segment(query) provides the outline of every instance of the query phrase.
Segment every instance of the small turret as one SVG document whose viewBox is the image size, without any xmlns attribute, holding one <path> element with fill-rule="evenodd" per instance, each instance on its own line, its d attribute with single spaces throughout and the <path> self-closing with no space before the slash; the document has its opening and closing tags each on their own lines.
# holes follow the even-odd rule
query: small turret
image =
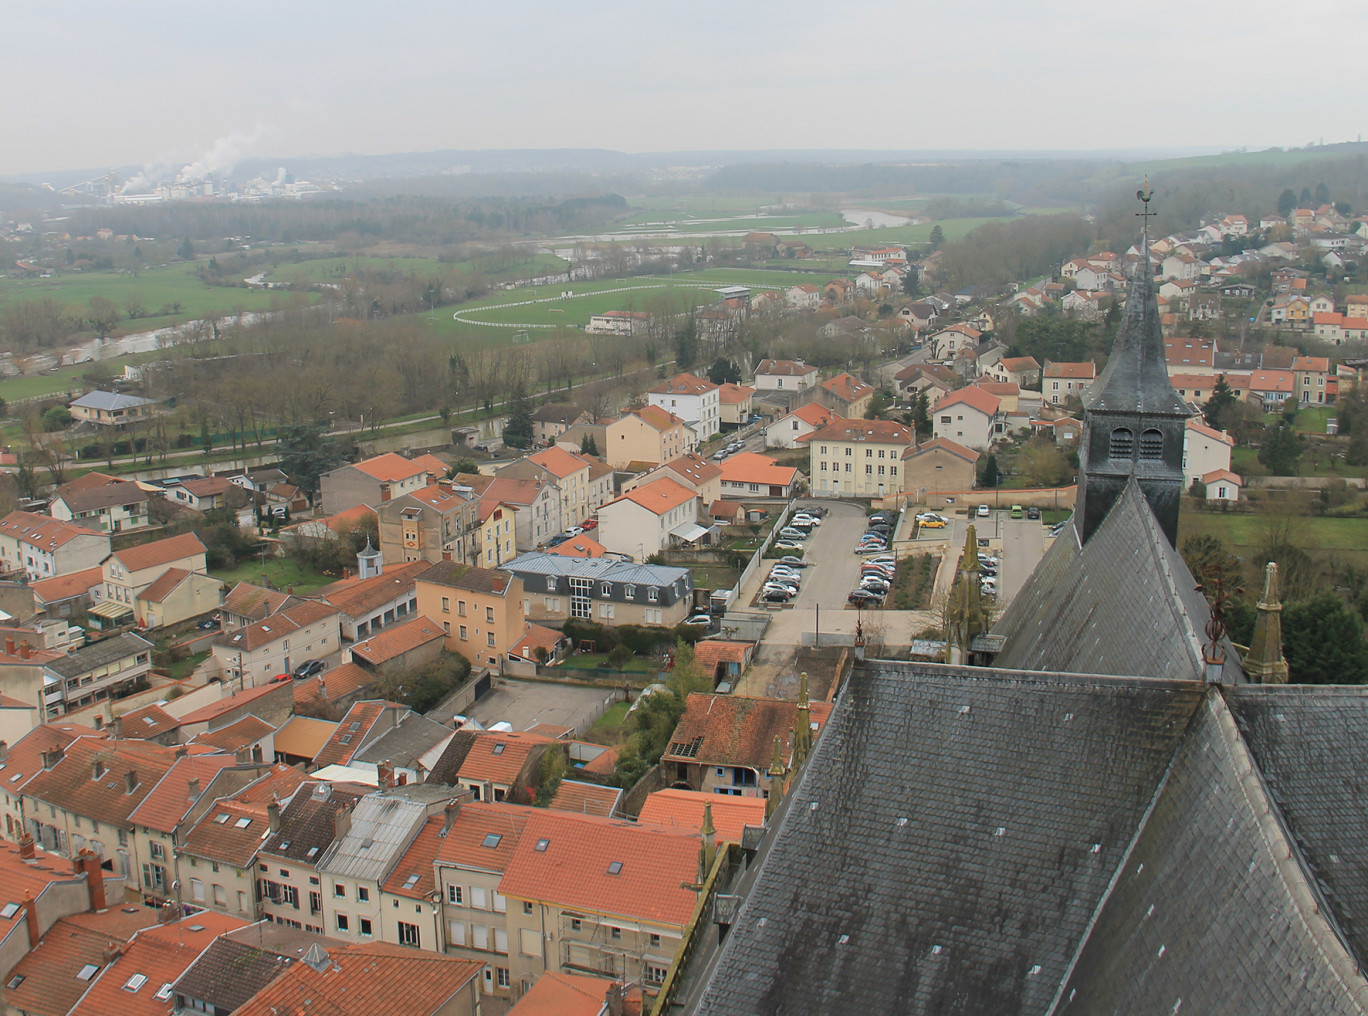
<svg viewBox="0 0 1368 1016">
<path fill-rule="evenodd" d="M 383 570 L 383 558 L 381 552 L 375 549 L 368 538 L 366 546 L 362 551 L 357 554 L 358 570 L 358 578 L 362 580 L 381 575 Z"/>
<path fill-rule="evenodd" d="M 982 601 L 976 527 L 971 523 L 967 530 L 966 538 L 957 573 L 950 592 L 950 602 L 948 606 L 946 639 L 948 663 L 961 665 L 969 662 L 971 644 L 974 637 L 988 630 L 988 620 Z"/>
<path fill-rule="evenodd" d="M 1243 662 L 1245 673 L 1254 683 L 1285 684 L 1289 677 L 1289 669 L 1282 651 L 1281 620 L 1282 606 L 1279 599 L 1277 563 L 1269 562 L 1266 567 L 1265 586 L 1257 607 L 1257 617 L 1249 650 Z"/>
</svg>

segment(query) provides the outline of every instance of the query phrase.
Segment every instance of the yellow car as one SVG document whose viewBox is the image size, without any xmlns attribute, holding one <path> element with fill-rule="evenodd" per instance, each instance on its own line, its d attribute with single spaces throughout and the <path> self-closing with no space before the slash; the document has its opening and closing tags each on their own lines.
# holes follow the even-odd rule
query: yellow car
<svg viewBox="0 0 1368 1016">
<path fill-rule="evenodd" d="M 943 520 L 929 520 L 918 523 L 921 528 L 933 528 L 931 529 L 945 528 L 946 524 Z"/>
</svg>

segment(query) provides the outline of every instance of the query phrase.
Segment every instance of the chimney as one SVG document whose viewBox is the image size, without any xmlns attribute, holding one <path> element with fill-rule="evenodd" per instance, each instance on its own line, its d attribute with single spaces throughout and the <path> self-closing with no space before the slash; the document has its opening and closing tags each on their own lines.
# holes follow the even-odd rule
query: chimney
<svg viewBox="0 0 1368 1016">
<path fill-rule="evenodd" d="M 280 808 L 278 800 L 274 797 L 267 803 L 267 812 L 269 828 L 272 834 L 280 832 Z"/>
<path fill-rule="evenodd" d="M 112 940 L 107 942 L 102 951 L 101 957 L 102 965 L 107 966 L 115 961 L 122 953 L 123 949 L 121 945 Z"/>
<path fill-rule="evenodd" d="M 195 777 L 188 780 L 187 786 L 188 796 L 190 801 L 194 801 L 198 799 L 201 793 L 201 787 L 199 778 Z"/>
<path fill-rule="evenodd" d="M 246 746 L 240 746 L 235 751 L 235 758 L 238 765 L 245 765 L 251 763 L 251 758 L 250 747 Z"/>
<path fill-rule="evenodd" d="M 19 842 L 19 856 L 21 860 L 33 860 L 36 856 L 36 847 L 35 842 L 31 835 L 25 833 Z"/>
<path fill-rule="evenodd" d="M 25 914 L 30 949 L 35 948 L 41 939 L 39 920 L 36 911 L 36 902 L 30 890 L 25 890 L 24 898 L 22 904 Z"/>
<path fill-rule="evenodd" d="M 101 761 L 97 760 L 92 763 L 92 780 L 100 780 L 106 771 L 104 763 Z"/>
<path fill-rule="evenodd" d="M 53 768 L 64 756 L 64 749 L 59 747 L 50 751 L 42 752 L 42 765 L 45 770 Z"/>
<path fill-rule="evenodd" d="M 16 642 L 12 636 L 6 636 L 5 643 L 5 651 L 8 655 L 13 656 L 17 654 Z"/>
<path fill-rule="evenodd" d="M 444 836 L 449 832 L 460 812 L 464 800 L 460 797 L 456 797 L 447 802 L 444 808 L 444 823 L 440 834 Z"/>
<path fill-rule="evenodd" d="M 318 679 L 318 689 L 320 698 L 326 700 L 328 696 L 327 695 L 326 684 L 324 678 L 320 676 Z"/>
<path fill-rule="evenodd" d="M 107 905 L 103 873 L 99 856 L 88 849 L 83 849 L 78 855 L 75 863 L 78 870 L 84 871 L 87 881 L 87 888 L 90 907 L 92 911 L 103 911 Z"/>
<path fill-rule="evenodd" d="M 343 566 L 343 581 L 350 579 L 350 571 L 349 567 Z"/>
<path fill-rule="evenodd" d="M 28 642 L 26 641 L 19 645 L 18 650 L 19 657 L 24 660 L 30 659 L 31 653 L 31 648 Z"/>
<path fill-rule="evenodd" d="M 393 768 L 389 760 L 386 760 L 378 764 L 378 782 L 380 789 L 392 789 L 395 785 L 395 776 Z"/>
<path fill-rule="evenodd" d="M 716 832 L 713 820 L 710 801 L 705 801 L 702 828 L 702 845 L 700 855 L 702 870 L 700 874 L 699 883 L 705 882 L 716 855 Z"/>
<path fill-rule="evenodd" d="M 118 740 L 122 738 L 122 721 L 121 716 L 114 716 L 112 723 L 112 735 L 115 740 Z"/>
<path fill-rule="evenodd" d="M 350 811 L 345 808 L 339 808 L 334 814 L 333 821 L 334 839 L 338 840 L 345 836 L 350 829 L 351 821 Z"/>
<path fill-rule="evenodd" d="M 625 986 L 622 982 L 614 982 L 608 988 L 605 994 L 605 1006 L 608 1016 L 624 1016 Z"/>
<path fill-rule="evenodd" d="M 138 787 L 140 782 L 137 771 L 131 769 L 126 775 L 125 780 L 126 788 L 126 792 L 130 794 L 134 792 Z"/>
</svg>

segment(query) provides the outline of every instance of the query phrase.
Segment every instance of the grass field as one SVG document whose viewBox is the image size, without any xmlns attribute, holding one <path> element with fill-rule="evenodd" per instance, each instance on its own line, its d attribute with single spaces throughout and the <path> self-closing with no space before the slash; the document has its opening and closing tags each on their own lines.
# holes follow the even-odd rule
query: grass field
<svg viewBox="0 0 1368 1016">
<path fill-rule="evenodd" d="M 387 272 L 400 276 L 444 276 L 454 272 L 468 273 L 481 272 L 494 281 L 537 276 L 565 270 L 566 262 L 555 255 L 545 252 L 520 251 L 511 256 L 502 252 L 493 252 L 477 258 L 454 262 L 449 262 L 429 257 L 350 255 L 323 258 L 279 265 L 268 272 L 267 279 L 279 282 L 309 284 L 320 282 L 332 282 L 359 271 L 378 273 Z"/>
<path fill-rule="evenodd" d="M 1345 518 L 1308 516 L 1295 518 L 1293 535 L 1299 546 L 1313 555 L 1331 558 L 1338 564 L 1368 565 L 1368 518 Z M 1252 559 L 1264 543 L 1270 515 L 1191 511 L 1184 510 L 1179 516 L 1179 547 L 1189 537 L 1195 535 L 1213 535 L 1219 537 L 1238 555 L 1246 560 Z"/>
<path fill-rule="evenodd" d="M 311 593 L 338 579 L 302 569 L 296 562 L 287 558 L 268 558 L 264 563 L 258 559 L 244 561 L 231 570 L 212 571 L 213 576 L 229 586 L 243 581 L 261 585 L 264 579 L 276 588 L 284 590 L 292 587 L 296 593 Z"/>
<path fill-rule="evenodd" d="M 11 378 L 0 381 L 0 398 L 7 401 L 61 394 L 75 390 L 84 390 L 85 385 L 78 379 L 91 368 L 90 363 L 58 368 L 52 372 Z M 123 365 L 135 365 L 162 358 L 164 354 L 160 352 L 149 352 L 123 355 L 100 361 L 114 373 L 119 374 Z"/>
</svg>

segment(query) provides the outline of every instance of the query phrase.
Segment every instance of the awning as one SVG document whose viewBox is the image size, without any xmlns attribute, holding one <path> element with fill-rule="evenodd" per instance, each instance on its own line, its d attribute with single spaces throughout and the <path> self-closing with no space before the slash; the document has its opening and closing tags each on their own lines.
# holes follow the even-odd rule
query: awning
<svg viewBox="0 0 1368 1016">
<path fill-rule="evenodd" d="M 122 617 L 132 615 L 133 611 L 130 606 L 111 600 L 104 600 L 88 608 L 87 614 L 110 620 L 115 620 Z"/>
<path fill-rule="evenodd" d="M 684 523 L 671 530 L 670 535 L 684 543 L 692 543 L 709 534 L 710 530 L 695 523 Z"/>
</svg>

